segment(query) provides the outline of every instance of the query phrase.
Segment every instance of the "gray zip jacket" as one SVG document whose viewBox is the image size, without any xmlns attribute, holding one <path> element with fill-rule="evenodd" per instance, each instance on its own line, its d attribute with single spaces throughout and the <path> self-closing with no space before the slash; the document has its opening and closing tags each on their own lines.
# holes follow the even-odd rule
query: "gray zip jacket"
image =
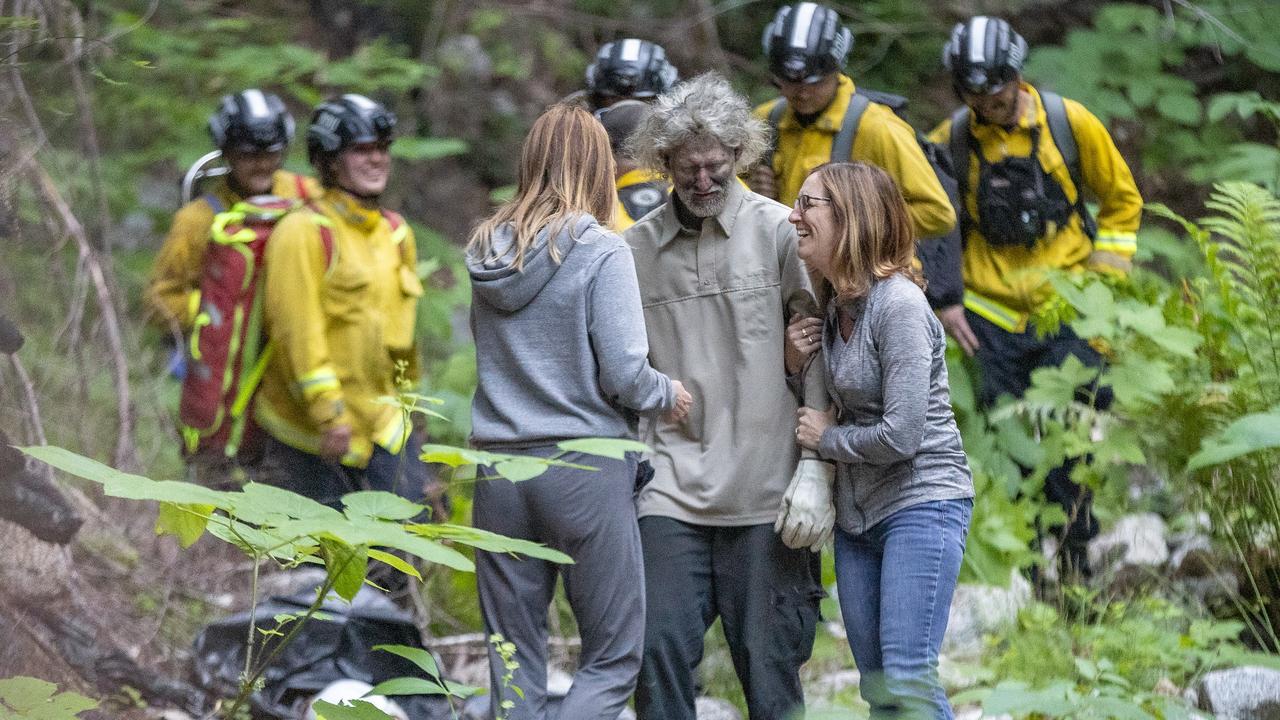
<svg viewBox="0 0 1280 720">
<path fill-rule="evenodd" d="M 895 275 L 875 283 L 860 308 L 849 308 L 855 324 L 848 342 L 840 336 L 836 301 L 829 303 L 823 334 L 824 365 L 828 387 L 837 410 L 838 424 L 823 432 L 819 447 L 820 457 L 836 461 L 835 503 L 839 527 L 850 534 L 861 534 L 900 509 L 931 501 L 974 497 L 972 478 L 951 407 L 945 359 L 946 340 L 941 324 L 931 310 L 922 291 L 906 277 Z"/>
<path fill-rule="evenodd" d="M 520 272 L 511 267 L 511 229 L 501 227 L 495 238 L 495 258 L 466 257 L 472 286 L 471 328 L 476 344 L 478 382 L 472 406 L 472 443 L 479 447 L 504 448 L 531 447 L 577 437 L 634 437 L 634 412 L 653 415 L 675 407 L 673 382 L 648 364 L 648 346 L 633 258 L 628 245 L 590 216 L 583 216 L 554 238 L 562 259 L 557 265 L 548 249 L 545 229 L 540 232 Z"/>
</svg>

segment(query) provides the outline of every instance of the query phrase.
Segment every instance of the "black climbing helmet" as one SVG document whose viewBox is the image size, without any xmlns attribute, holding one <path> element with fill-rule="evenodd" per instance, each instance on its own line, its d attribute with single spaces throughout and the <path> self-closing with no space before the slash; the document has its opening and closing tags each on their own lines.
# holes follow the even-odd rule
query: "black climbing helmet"
<svg viewBox="0 0 1280 720">
<path fill-rule="evenodd" d="M 284 150 L 293 137 L 295 126 L 294 120 L 279 96 L 256 89 L 249 89 L 224 96 L 217 110 L 209 117 L 208 128 L 215 146 L 223 150 L 237 150 L 249 152 L 276 152 Z"/>
<path fill-rule="evenodd" d="M 815 83 L 834 72 L 844 68 L 848 54 L 854 44 L 850 30 L 841 24 L 838 14 L 832 9 L 810 2 L 803 2 L 790 6 L 782 6 L 764 30 L 762 41 L 770 72 L 776 79 L 788 82 Z"/>
<path fill-rule="evenodd" d="M 667 59 L 665 51 L 661 46 L 649 41 L 630 38 L 607 43 L 600 48 L 593 63 L 588 66 L 585 74 L 587 90 L 591 95 L 600 97 L 651 98 L 669 90 L 678 80 L 678 71 Z"/>
<path fill-rule="evenodd" d="M 1020 75 L 1028 53 L 1027 43 L 1005 20 L 995 17 L 977 16 L 954 26 L 949 40 L 943 49 L 943 64 L 951 73 L 956 91 L 974 94 L 994 94 Z"/>
<path fill-rule="evenodd" d="M 362 95 L 350 93 L 321 103 L 315 110 L 306 135 L 309 160 L 314 166 L 320 157 L 337 153 L 350 146 L 363 143 L 391 141 L 397 121 L 395 115 L 380 104 Z"/>
</svg>

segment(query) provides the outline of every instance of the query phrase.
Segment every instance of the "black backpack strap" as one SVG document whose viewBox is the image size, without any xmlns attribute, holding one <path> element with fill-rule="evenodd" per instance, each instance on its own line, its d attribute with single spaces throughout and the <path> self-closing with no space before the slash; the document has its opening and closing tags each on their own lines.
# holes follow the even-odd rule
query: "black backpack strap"
<svg viewBox="0 0 1280 720">
<path fill-rule="evenodd" d="M 1075 209 L 1081 218 L 1083 227 L 1090 240 L 1095 239 L 1097 232 L 1096 222 L 1089 211 L 1084 200 L 1084 187 L 1078 146 L 1066 112 L 1064 100 L 1060 95 L 1049 91 L 1040 91 L 1040 96 L 1046 112 L 1047 123 L 1053 140 L 1064 160 L 1077 193 Z"/>
<path fill-rule="evenodd" d="M 959 201 L 957 208 L 959 215 L 958 222 L 961 228 L 962 237 L 966 237 L 971 220 L 968 216 L 967 199 L 970 175 L 970 112 L 968 107 L 961 107 L 952 114 L 948 146 L 951 157 L 952 167 L 957 184 Z"/>
<path fill-rule="evenodd" d="M 850 162 L 854 143 L 861 118 L 872 101 L 868 96 L 860 92 L 855 92 L 851 99 L 847 108 L 840 128 L 833 141 L 830 156 L 831 162 Z"/>
</svg>

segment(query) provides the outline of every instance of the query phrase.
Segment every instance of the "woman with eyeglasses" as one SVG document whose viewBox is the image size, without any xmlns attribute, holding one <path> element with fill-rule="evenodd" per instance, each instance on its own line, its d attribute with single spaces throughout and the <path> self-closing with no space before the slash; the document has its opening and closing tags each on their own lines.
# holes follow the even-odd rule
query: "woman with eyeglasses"
<svg viewBox="0 0 1280 720">
<path fill-rule="evenodd" d="M 912 266 L 915 241 L 903 198 L 893 180 L 880 168 L 857 162 L 821 165 L 806 177 L 789 221 L 797 228 L 799 257 L 821 278 L 829 302 L 814 334 L 822 353 L 820 363 L 834 405 L 828 413 L 802 407 L 798 412 L 796 442 L 835 464 L 835 565 L 840 606 L 851 648 L 862 678 L 861 691 L 874 717 L 952 718 L 952 712 L 937 675 L 938 656 L 961 563 L 972 507 L 973 483 L 949 399 L 943 328 L 926 301 L 921 276 Z"/>
</svg>

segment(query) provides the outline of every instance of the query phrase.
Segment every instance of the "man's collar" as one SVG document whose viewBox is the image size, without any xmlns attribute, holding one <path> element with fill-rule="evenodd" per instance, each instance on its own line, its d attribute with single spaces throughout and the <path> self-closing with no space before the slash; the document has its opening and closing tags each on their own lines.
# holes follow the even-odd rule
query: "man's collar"
<svg viewBox="0 0 1280 720">
<path fill-rule="evenodd" d="M 734 226 L 747 192 L 743 185 L 735 176 L 728 184 L 724 206 L 721 212 L 713 218 L 719 225 L 726 237 L 731 237 Z M 659 247 L 665 246 L 678 235 L 682 228 L 674 205 L 678 201 L 675 191 L 671 190 L 668 201 L 661 211 L 662 233 L 658 240 Z"/>
</svg>

